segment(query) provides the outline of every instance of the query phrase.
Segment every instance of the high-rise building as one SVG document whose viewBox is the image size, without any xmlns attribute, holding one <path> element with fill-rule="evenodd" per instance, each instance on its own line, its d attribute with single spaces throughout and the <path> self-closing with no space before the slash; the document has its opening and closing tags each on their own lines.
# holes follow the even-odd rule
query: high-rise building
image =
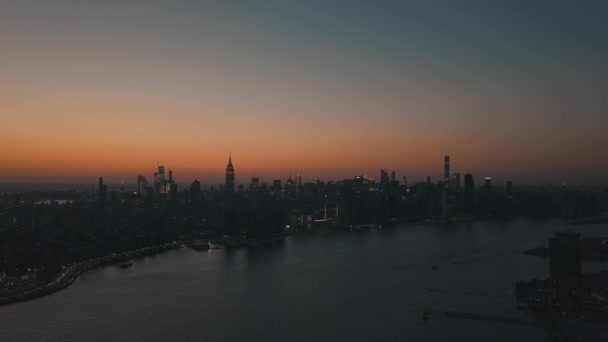
<svg viewBox="0 0 608 342">
<path fill-rule="evenodd" d="M 396 182 L 396 175 L 395 171 L 392 171 L 391 174 L 391 182 Z"/>
<path fill-rule="evenodd" d="M 291 173 L 290 173 L 285 185 L 285 190 L 288 194 L 289 193 L 293 192 L 295 187 L 295 183 L 291 176 Z"/>
<path fill-rule="evenodd" d="M 107 187 L 103 182 L 103 177 L 99 177 L 99 187 L 98 192 L 99 200 L 101 201 L 105 201 L 107 197 Z"/>
<path fill-rule="evenodd" d="M 461 186 L 461 177 L 460 173 L 453 173 L 452 176 L 451 185 L 455 190 L 459 190 Z"/>
<path fill-rule="evenodd" d="M 508 198 L 512 198 L 513 196 L 513 186 L 512 181 L 507 181 L 506 184 L 506 195 Z"/>
<path fill-rule="evenodd" d="M 154 195 L 159 194 L 161 190 L 161 184 L 159 178 L 158 172 L 156 172 L 154 173 L 153 186 L 153 191 Z"/>
<path fill-rule="evenodd" d="M 557 232 L 554 238 L 549 239 L 550 295 L 550 305 L 552 313 L 556 316 L 562 318 L 577 318 L 581 316 L 582 308 L 581 275 L 580 233 L 571 232 Z"/>
<path fill-rule="evenodd" d="M 231 159 L 231 154 L 229 157 L 229 161 L 226 168 L 225 181 L 225 191 L 230 193 L 234 192 L 235 186 L 235 174 L 233 165 Z"/>
<path fill-rule="evenodd" d="M 189 188 L 190 192 L 190 201 L 194 203 L 197 203 L 200 199 L 201 188 L 201 184 L 199 180 L 194 180 L 191 184 Z"/>
<path fill-rule="evenodd" d="M 168 188 L 167 193 L 168 199 L 172 201 L 178 200 L 177 199 L 177 184 L 175 183 L 169 183 L 167 187 Z"/>
<path fill-rule="evenodd" d="M 474 213 L 474 180 L 472 174 L 465 174 L 464 177 L 464 213 L 471 215 Z"/>
<path fill-rule="evenodd" d="M 492 178 L 490 177 L 485 177 L 484 180 L 484 184 L 483 189 L 484 187 L 484 193 L 487 195 L 491 195 L 492 191 Z"/>
<path fill-rule="evenodd" d="M 272 191 L 276 193 L 280 193 L 282 188 L 281 180 L 280 179 L 276 179 L 274 180 L 273 181 L 273 187 Z"/>
<path fill-rule="evenodd" d="M 444 182 L 446 185 L 449 184 L 450 178 L 450 156 L 444 156 Z"/>
<path fill-rule="evenodd" d="M 295 187 L 296 185 L 296 193 L 299 193 L 301 191 L 302 187 L 302 181 L 301 176 L 298 171 L 296 178 L 296 182 Z"/>
<path fill-rule="evenodd" d="M 141 196 L 143 192 L 142 186 L 144 179 L 145 181 L 145 176 L 141 175 L 138 175 L 137 178 L 137 189 L 138 195 L 140 195 Z"/>
<path fill-rule="evenodd" d="M 160 185 L 160 193 L 165 194 L 168 192 L 167 185 L 167 183 L 165 179 L 165 169 L 163 165 L 159 165 L 158 168 L 158 177 Z"/>
<path fill-rule="evenodd" d="M 260 187 L 259 177 L 253 177 L 251 178 L 250 191 L 255 191 L 259 189 Z"/>
</svg>

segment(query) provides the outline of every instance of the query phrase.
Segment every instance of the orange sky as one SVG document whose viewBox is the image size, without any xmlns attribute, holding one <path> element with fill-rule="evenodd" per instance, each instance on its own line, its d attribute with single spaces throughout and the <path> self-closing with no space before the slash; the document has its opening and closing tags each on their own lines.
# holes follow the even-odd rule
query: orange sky
<svg viewBox="0 0 608 342">
<path fill-rule="evenodd" d="M 277 178 L 286 179 L 290 170 L 300 169 L 305 180 L 346 178 L 365 172 L 376 179 L 382 167 L 415 181 L 441 177 L 443 155 L 452 155 L 452 171 L 526 183 L 562 182 L 577 183 L 608 183 L 608 149 L 606 103 L 608 47 L 598 11 L 582 6 L 568 11 L 558 8 L 543 9 L 544 16 L 522 29 L 520 16 L 491 6 L 464 13 L 457 8 L 430 7 L 404 8 L 398 2 L 384 8 L 369 5 L 344 9 L 321 3 L 275 6 L 270 13 L 263 6 L 242 8 L 228 4 L 160 4 L 141 7 L 118 2 L 98 3 L 88 6 L 59 1 L 51 6 L 7 5 L 0 10 L 0 155 L 0 183 L 30 181 L 92 181 L 101 175 L 114 182 L 134 179 L 139 172 L 151 178 L 157 161 L 173 169 L 177 180 L 184 183 L 196 177 L 210 183 L 221 181 L 229 151 L 233 154 L 239 184 L 258 174 L 265 182 Z M 437 23 L 432 28 L 425 25 L 425 18 Z"/>
</svg>

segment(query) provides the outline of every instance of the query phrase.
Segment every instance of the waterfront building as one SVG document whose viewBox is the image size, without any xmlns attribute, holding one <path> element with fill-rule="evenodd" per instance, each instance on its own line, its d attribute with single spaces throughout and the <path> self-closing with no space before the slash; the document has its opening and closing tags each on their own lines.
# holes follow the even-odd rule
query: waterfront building
<svg viewBox="0 0 608 342">
<path fill-rule="evenodd" d="M 550 294 L 549 303 L 552 314 L 557 318 L 580 318 L 582 313 L 582 296 L 580 238 L 580 232 L 557 232 L 554 238 L 549 239 L 549 255 L 550 283 L 549 290 Z"/>
</svg>

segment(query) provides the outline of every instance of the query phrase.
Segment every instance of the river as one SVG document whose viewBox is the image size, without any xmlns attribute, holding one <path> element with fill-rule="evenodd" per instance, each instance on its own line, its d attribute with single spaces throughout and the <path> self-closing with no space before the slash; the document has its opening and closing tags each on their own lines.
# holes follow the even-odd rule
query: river
<svg viewBox="0 0 608 342">
<path fill-rule="evenodd" d="M 86 272 L 68 288 L 52 295 L 25 302 L 0 307 L 0 339 L 10 341 L 130 340 L 273 341 L 365 341 L 372 340 L 405 341 L 550 341 L 541 328 L 527 325 L 434 316 L 426 324 L 421 318 L 425 305 L 437 310 L 453 310 L 525 318 L 526 314 L 516 309 L 517 303 L 512 297 L 515 281 L 523 279 L 548 277 L 548 259 L 522 254 L 526 249 L 547 244 L 547 240 L 556 231 L 570 228 L 587 236 L 608 235 L 608 225 L 567 226 L 560 222 L 481 222 L 452 225 L 429 225 L 394 227 L 381 230 L 358 231 L 290 237 L 271 246 L 232 250 L 196 251 L 184 248 L 133 261 L 133 267 L 126 269 L 110 267 Z M 583 262 L 583 271 L 608 270 L 608 262 Z M 438 264 L 438 271 L 431 270 L 432 264 Z"/>
</svg>

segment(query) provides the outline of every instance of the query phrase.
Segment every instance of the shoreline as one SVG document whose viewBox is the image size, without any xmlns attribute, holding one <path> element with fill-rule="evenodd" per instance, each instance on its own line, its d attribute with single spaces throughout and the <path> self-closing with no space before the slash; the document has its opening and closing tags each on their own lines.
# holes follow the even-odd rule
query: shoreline
<svg viewBox="0 0 608 342">
<path fill-rule="evenodd" d="M 64 271 L 54 278 L 34 289 L 23 292 L 16 290 L 4 297 L 0 297 L 0 308 L 3 306 L 26 301 L 38 298 L 58 292 L 68 287 L 76 281 L 81 274 L 91 270 L 131 259 L 152 255 L 179 248 L 186 246 L 196 251 L 211 250 L 215 248 L 201 248 L 199 240 L 193 240 L 191 241 L 176 241 L 162 245 L 144 248 L 119 254 L 113 254 L 98 258 L 80 262 L 74 265 L 68 266 Z M 328 233 L 340 231 L 354 231 L 370 229 L 376 229 L 391 228 L 401 226 L 459 223 L 481 221 L 487 221 L 489 220 L 466 220 L 442 222 L 439 220 L 420 221 L 406 220 L 399 222 L 390 222 L 387 224 L 372 224 L 356 225 L 348 227 L 331 227 L 294 232 L 283 235 L 285 236 L 262 239 L 250 244 L 228 246 L 218 249 L 236 249 L 246 247 L 257 247 L 267 245 L 289 237 Z M 519 220 L 519 217 L 514 219 L 507 219 L 507 221 L 512 221 Z"/>
<path fill-rule="evenodd" d="M 34 289 L 22 292 L 17 290 L 12 294 L 0 298 L 0 307 L 20 302 L 22 302 L 38 298 L 58 292 L 68 287 L 76 281 L 80 275 L 88 271 L 113 264 L 123 261 L 156 254 L 181 247 L 181 243 L 173 242 L 167 244 L 144 248 L 119 254 L 114 254 L 85 261 L 66 267 L 59 275 L 47 282 Z"/>
</svg>

